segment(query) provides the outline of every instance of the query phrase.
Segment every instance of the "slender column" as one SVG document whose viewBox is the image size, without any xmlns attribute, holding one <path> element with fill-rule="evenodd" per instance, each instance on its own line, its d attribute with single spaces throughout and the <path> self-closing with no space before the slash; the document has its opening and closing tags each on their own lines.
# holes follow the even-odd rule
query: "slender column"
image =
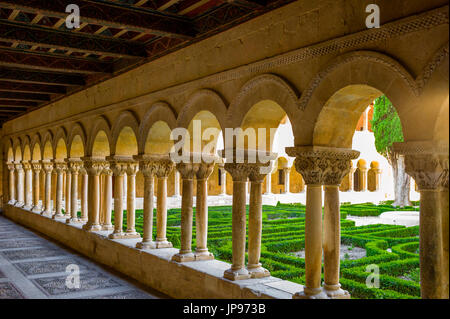
<svg viewBox="0 0 450 319">
<path fill-rule="evenodd" d="M 71 208 L 71 190 L 72 174 L 69 168 L 67 167 L 66 171 L 65 186 L 65 213 L 66 217 L 69 217 L 70 216 Z"/>
<path fill-rule="evenodd" d="M 41 163 L 38 161 L 32 161 L 32 165 L 34 174 L 33 183 L 33 204 L 32 211 L 38 213 L 42 211 L 42 209 L 40 205 L 40 174 L 42 167 Z"/>
<path fill-rule="evenodd" d="M 260 262 L 261 248 L 262 224 L 262 185 L 265 175 L 261 173 L 262 166 L 255 164 L 249 164 L 251 168 L 249 176 L 251 182 L 250 189 L 249 215 L 248 234 L 248 262 L 247 269 L 252 278 L 261 278 L 270 276 L 270 273 L 267 269 L 263 268 Z"/>
<path fill-rule="evenodd" d="M 82 175 L 81 196 L 81 214 L 80 223 L 84 223 L 88 221 L 88 175 L 85 169 L 83 167 L 80 171 L 81 177 Z"/>
<path fill-rule="evenodd" d="M 197 165 L 198 166 L 198 170 L 196 174 L 197 180 L 196 205 L 196 243 L 195 260 L 210 260 L 214 259 L 214 255 L 210 253 L 207 247 L 208 216 L 207 193 L 207 182 L 209 177 L 214 169 L 214 163 L 206 164 L 208 163 L 202 163 Z"/>
<path fill-rule="evenodd" d="M 156 223 L 157 229 L 157 234 L 155 242 L 156 248 L 169 248 L 173 247 L 172 243 L 168 241 L 166 237 L 167 221 L 167 180 L 168 176 L 173 168 L 173 164 L 170 160 L 166 159 L 157 162 L 157 168 L 155 172 L 157 176 L 157 219 Z"/>
<path fill-rule="evenodd" d="M 264 195 L 268 195 L 272 194 L 271 189 L 271 173 L 267 174 L 265 178 L 266 178 L 265 191 Z"/>
<path fill-rule="evenodd" d="M 30 162 L 26 161 L 28 162 L 23 161 L 23 165 L 25 172 L 25 204 L 24 209 L 31 210 L 32 206 L 33 206 L 32 199 L 32 169 L 31 171 L 32 166 Z"/>
<path fill-rule="evenodd" d="M 221 167 L 220 165 L 221 182 L 221 190 L 220 194 L 221 196 L 225 196 L 226 194 L 226 176 L 227 176 L 225 168 L 224 170 L 224 165 L 222 165 Z"/>
<path fill-rule="evenodd" d="M 449 193 L 448 178 L 447 181 L 444 181 L 443 189 L 441 192 L 441 198 L 440 203 L 441 201 L 442 221 L 442 232 L 443 236 L 442 240 L 443 250 L 443 259 L 442 257 L 443 265 L 442 267 L 443 271 L 443 297 L 448 300 L 449 296 Z"/>
<path fill-rule="evenodd" d="M 127 192 L 128 190 L 127 199 L 127 229 L 125 234 L 126 238 L 140 238 L 140 234 L 136 232 L 135 227 L 135 203 L 136 199 L 135 180 L 136 175 L 138 168 L 137 163 L 128 163 L 127 170 Z"/>
<path fill-rule="evenodd" d="M 104 222 L 102 226 L 102 230 L 108 231 L 112 231 L 114 228 L 111 222 L 112 213 L 112 176 L 113 172 L 112 171 L 109 167 L 109 163 L 107 163 L 107 168 L 103 169 L 104 179 L 104 189 L 103 193 L 104 199 L 104 203 L 103 207 L 102 207 L 104 211 L 103 216 L 104 214 Z"/>
<path fill-rule="evenodd" d="M 49 160 L 43 160 L 42 163 L 43 168 L 45 172 L 45 194 L 44 192 L 45 204 L 44 209 L 41 214 L 46 216 L 51 217 L 52 213 L 51 208 L 51 178 L 53 167 L 53 163 Z"/>
<path fill-rule="evenodd" d="M 225 163 L 225 169 L 231 174 L 233 181 L 233 190 L 232 213 L 232 267 L 224 272 L 224 278 L 231 280 L 250 279 L 250 275 L 248 271 L 245 267 L 245 254 L 246 232 L 246 185 L 248 177 L 248 169 L 243 164 L 231 163 Z"/>
<path fill-rule="evenodd" d="M 142 241 L 137 243 L 136 247 L 140 249 L 153 249 L 157 247 L 153 240 L 153 222 L 154 200 L 154 180 L 155 166 L 152 161 L 146 160 L 141 157 L 137 157 L 136 160 L 140 160 L 139 163 L 139 168 L 142 173 L 144 177 L 144 185 L 143 208 L 143 237 Z"/>
<path fill-rule="evenodd" d="M 105 162 L 101 160 L 90 158 L 82 158 L 86 170 L 89 176 L 88 181 L 88 219 L 87 223 L 83 225 L 83 229 L 90 232 L 102 230 L 99 222 L 99 197 L 100 193 L 99 184 L 99 180 L 100 174 L 104 168 Z"/>
<path fill-rule="evenodd" d="M 283 169 L 284 177 L 284 193 L 290 193 L 290 168 L 285 168 Z"/>
<path fill-rule="evenodd" d="M 9 200 L 8 204 L 13 205 L 16 203 L 15 192 L 15 166 L 13 162 L 9 162 L 7 165 L 9 172 Z"/>
<path fill-rule="evenodd" d="M 15 163 L 15 170 L 17 173 L 17 181 L 16 185 L 17 189 L 16 188 L 17 197 L 17 201 L 14 205 L 17 207 L 23 207 L 25 203 L 24 200 L 24 172 L 23 167 L 21 163 Z"/>
<path fill-rule="evenodd" d="M 123 226 L 123 222 L 124 194 L 124 175 L 126 170 L 127 164 L 115 160 L 113 156 L 108 158 L 110 162 L 110 166 L 112 170 L 114 179 L 114 229 L 113 233 L 109 235 L 109 239 L 115 239 L 124 238 Z"/>
<path fill-rule="evenodd" d="M 68 164 L 71 175 L 71 192 L 70 197 L 71 201 L 70 206 L 70 216 L 68 213 L 67 216 L 66 223 L 80 223 L 80 219 L 78 217 L 78 179 L 80 170 L 82 166 L 82 161 L 75 159 L 69 159 Z"/>
<path fill-rule="evenodd" d="M 182 194 L 181 217 L 181 241 L 179 253 L 173 256 L 172 260 L 179 262 L 195 261 L 195 257 L 191 250 L 192 236 L 193 208 L 193 179 L 199 167 L 192 163 L 179 163 L 175 166 L 180 173 L 182 178 Z"/>
<path fill-rule="evenodd" d="M 180 198 L 180 173 L 177 171 L 175 171 L 174 174 L 174 193 L 173 197 L 176 198 Z"/>
<path fill-rule="evenodd" d="M 64 172 L 67 168 L 67 167 L 66 163 L 62 162 L 55 162 L 55 168 L 57 176 L 56 181 L 56 192 L 55 211 L 55 215 L 53 215 L 53 219 L 62 218 L 66 217 L 62 214 L 62 208 L 63 186 L 63 176 Z"/>
</svg>

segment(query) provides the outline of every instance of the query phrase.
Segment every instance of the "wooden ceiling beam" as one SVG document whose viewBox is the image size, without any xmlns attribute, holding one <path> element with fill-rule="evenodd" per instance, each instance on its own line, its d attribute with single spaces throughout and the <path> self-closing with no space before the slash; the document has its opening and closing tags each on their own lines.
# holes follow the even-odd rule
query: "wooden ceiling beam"
<svg viewBox="0 0 450 319">
<path fill-rule="evenodd" d="M 16 69 L 12 69 L 0 67 L 0 80 L 12 82 L 27 83 L 44 84 L 49 85 L 56 84 L 54 85 L 75 86 L 82 86 L 86 84 L 84 78 L 79 75 L 52 73 L 31 71 Z"/>
<path fill-rule="evenodd" d="M 35 93 L 58 94 L 62 95 L 67 93 L 67 89 L 63 86 L 49 85 L 22 83 L 4 81 L 0 81 L 0 91 L 12 92 Z"/>
<path fill-rule="evenodd" d="M 142 44 L 135 43 L 118 39 L 106 39 L 103 37 L 90 35 L 85 33 L 64 32 L 41 27 L 34 25 L 26 26 L 22 24 L 3 21 L 0 21 L 0 40 L 5 41 L 17 41 L 23 44 L 34 45 L 50 48 L 64 50 L 70 50 L 87 53 L 92 53 L 100 55 L 107 54 L 111 56 L 124 57 L 145 57 L 146 53 Z"/>
<path fill-rule="evenodd" d="M 1 92 L 0 90 L 0 100 L 21 101 L 43 102 L 47 102 L 50 101 L 50 96 L 46 94 L 30 93 L 8 92 Z"/>
<path fill-rule="evenodd" d="M 192 24 L 186 19 L 154 10 L 142 9 L 138 7 L 129 7 L 122 4 L 106 3 L 94 1 L 82 0 L 77 0 L 76 3 L 80 9 L 80 20 L 83 22 L 115 28 L 126 28 L 132 31 L 153 34 L 160 36 L 187 38 L 193 38 L 195 34 Z M 64 19 L 68 16 L 65 10 L 68 5 L 74 3 L 73 0 L 0 0 L 0 7 L 34 13 L 39 13 L 51 17 L 55 17 Z"/>
</svg>

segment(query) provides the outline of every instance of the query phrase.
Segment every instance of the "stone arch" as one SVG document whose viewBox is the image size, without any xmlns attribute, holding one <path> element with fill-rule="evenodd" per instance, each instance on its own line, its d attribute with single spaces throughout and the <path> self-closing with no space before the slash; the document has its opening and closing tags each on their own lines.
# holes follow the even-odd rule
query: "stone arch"
<svg viewBox="0 0 450 319">
<path fill-rule="evenodd" d="M 387 96 L 396 108 L 402 122 L 406 140 L 408 135 L 403 118 L 410 108 L 414 100 L 419 94 L 416 82 L 409 72 L 398 62 L 383 54 L 370 51 L 355 51 L 337 57 L 313 78 L 299 100 L 300 109 L 294 118 L 297 124 L 294 134 L 296 145 L 321 145 L 341 147 L 348 147 L 357 122 L 353 117 L 359 116 L 362 112 L 374 99 L 383 94 Z M 340 132 L 345 131 L 345 136 L 337 140 L 328 139 L 322 140 L 316 138 L 326 121 L 329 126 L 328 132 L 334 132 L 337 125 L 346 124 L 345 128 L 340 127 Z M 339 112 L 346 110 L 348 119 L 341 114 L 339 123 L 330 123 L 330 119 L 321 118 L 322 122 L 319 122 L 321 114 L 326 106 L 339 116 Z M 331 111 L 328 116 L 332 117 Z"/>
<path fill-rule="evenodd" d="M 138 151 L 137 138 L 139 130 L 139 125 L 138 121 L 134 115 L 131 111 L 126 111 L 121 113 L 114 124 L 112 130 L 112 141 L 111 154 L 116 155 L 125 155 L 129 156 L 133 155 L 137 155 Z"/>
<path fill-rule="evenodd" d="M 86 156 L 99 156 L 101 157 L 108 156 L 112 153 L 110 152 L 111 146 L 111 126 L 108 120 L 103 116 L 99 116 L 94 122 L 94 124 L 91 129 L 87 141 Z"/>
<path fill-rule="evenodd" d="M 86 142 L 86 134 L 84 129 L 81 123 L 75 123 L 75 125 L 71 128 L 70 133 L 68 139 L 68 156 L 72 158 L 80 158 L 85 156 Z"/>
<path fill-rule="evenodd" d="M 170 133 L 176 126 L 176 116 L 170 105 L 165 102 L 158 102 L 153 104 L 144 116 L 139 128 L 138 143 L 138 148 L 139 154 L 157 154 L 168 153 L 173 143 L 170 139 Z"/>
<path fill-rule="evenodd" d="M 13 147 L 14 157 L 14 161 L 16 161 L 17 162 L 22 160 L 22 146 L 21 139 L 19 138 L 15 138 L 13 141 Z"/>
<path fill-rule="evenodd" d="M 42 159 L 41 154 L 41 137 L 39 133 L 35 133 L 32 137 L 31 140 L 31 144 L 30 144 L 32 155 L 32 160 L 34 161 L 38 161 Z"/>
<path fill-rule="evenodd" d="M 53 134 L 50 132 L 52 131 L 48 131 L 44 133 L 42 140 L 42 149 L 41 153 L 42 155 L 42 159 L 45 160 L 53 159 Z"/>
<path fill-rule="evenodd" d="M 27 135 L 22 138 L 22 150 L 23 160 L 27 161 L 31 160 L 31 154 L 30 143 L 30 139 L 28 135 Z"/>
<path fill-rule="evenodd" d="M 14 160 L 13 142 L 12 141 L 10 138 L 6 138 L 3 140 L 5 159 L 6 157 L 7 162 L 13 162 Z"/>
<path fill-rule="evenodd" d="M 291 120 L 298 109 L 298 100 L 297 95 L 294 90 L 286 81 L 275 75 L 271 74 L 265 74 L 256 77 L 247 82 L 241 89 L 237 96 L 233 99 L 228 112 L 228 123 L 232 128 L 241 127 L 244 131 L 248 129 L 256 130 L 247 132 L 255 135 L 255 140 L 254 145 L 249 144 L 248 140 L 243 143 L 243 138 L 239 138 L 235 144 L 237 148 L 243 148 L 265 150 L 271 150 L 276 130 L 287 115 L 293 127 L 297 124 Z M 266 132 L 263 140 L 259 133 L 258 129 L 265 129 Z"/>
<path fill-rule="evenodd" d="M 224 100 L 216 92 L 209 89 L 201 89 L 190 96 L 187 102 L 183 107 L 178 117 L 177 123 L 177 127 L 186 128 L 190 135 L 189 143 L 184 142 L 183 147 L 187 152 L 192 151 L 198 153 L 206 153 L 215 154 L 220 133 L 224 131 L 227 108 Z M 201 131 L 200 133 L 202 137 L 200 145 L 197 144 L 193 134 L 196 129 L 194 126 L 199 127 L 196 123 L 201 123 Z M 201 122 L 193 122 L 197 120 Z"/>
<path fill-rule="evenodd" d="M 357 167 L 354 173 L 354 183 L 353 181 L 354 187 L 354 191 L 360 192 L 366 190 L 366 180 L 367 162 L 363 159 L 359 159 L 356 166 Z"/>
<path fill-rule="evenodd" d="M 53 139 L 54 143 L 53 146 L 54 154 L 54 158 L 60 160 L 67 158 L 67 133 L 65 128 L 63 127 L 58 127 L 58 128 Z"/>
</svg>

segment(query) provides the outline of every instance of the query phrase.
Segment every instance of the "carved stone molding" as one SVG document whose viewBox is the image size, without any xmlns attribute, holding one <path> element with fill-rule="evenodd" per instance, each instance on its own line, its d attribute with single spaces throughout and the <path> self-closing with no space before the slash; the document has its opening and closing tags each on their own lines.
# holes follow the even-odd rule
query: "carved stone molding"
<svg viewBox="0 0 450 319">
<path fill-rule="evenodd" d="M 37 172 L 41 171 L 42 167 L 42 163 L 41 165 L 40 161 L 31 161 L 31 163 L 33 171 Z"/>
<path fill-rule="evenodd" d="M 196 176 L 199 166 L 193 163 L 186 163 L 182 162 L 176 164 L 176 168 L 179 172 L 183 180 L 192 180 Z"/>
<path fill-rule="evenodd" d="M 63 174 L 63 172 L 67 170 L 67 163 L 61 161 L 61 162 L 59 161 L 55 161 L 54 166 L 57 173 L 58 174 Z"/>
<path fill-rule="evenodd" d="M 88 175 L 97 176 L 99 176 L 108 164 L 105 160 L 101 159 L 87 157 L 83 157 L 81 160 L 83 161 L 85 170 L 87 171 Z"/>
<path fill-rule="evenodd" d="M 195 165 L 199 166 L 198 167 L 197 171 L 196 176 L 198 180 L 204 180 L 209 178 L 209 177 L 212 173 L 214 169 L 215 163 L 200 163 Z"/>
<path fill-rule="evenodd" d="M 52 161 L 50 160 L 42 160 L 41 162 L 43 170 L 47 173 L 51 173 L 53 171 L 53 167 L 54 165 Z"/>
<path fill-rule="evenodd" d="M 302 176 L 306 184 L 327 185 L 340 185 L 342 180 L 350 171 L 352 167 L 351 160 L 358 158 L 361 152 L 349 149 L 323 147 L 317 146 L 304 146 L 300 147 L 292 147 L 286 148 L 287 154 L 296 158 L 295 165 L 296 169 Z"/>
<path fill-rule="evenodd" d="M 244 163 L 225 163 L 224 167 L 227 172 L 231 175 L 233 182 L 246 182 L 248 178 L 250 170 L 248 166 Z"/>
<path fill-rule="evenodd" d="M 32 166 L 32 164 L 28 161 L 22 161 L 23 169 L 26 171 L 31 170 Z"/>
<path fill-rule="evenodd" d="M 8 170 L 13 172 L 15 169 L 15 164 L 11 162 L 9 162 L 6 164 L 8 168 Z"/>
<path fill-rule="evenodd" d="M 123 176 L 127 172 L 128 164 L 131 161 L 135 161 L 130 157 L 110 156 L 105 158 L 108 163 L 109 163 L 109 167 L 112 171 L 114 176 Z"/>
<path fill-rule="evenodd" d="M 81 169 L 83 166 L 83 161 L 80 159 L 67 159 L 67 169 L 73 174 L 77 175 L 79 174 Z"/>
</svg>

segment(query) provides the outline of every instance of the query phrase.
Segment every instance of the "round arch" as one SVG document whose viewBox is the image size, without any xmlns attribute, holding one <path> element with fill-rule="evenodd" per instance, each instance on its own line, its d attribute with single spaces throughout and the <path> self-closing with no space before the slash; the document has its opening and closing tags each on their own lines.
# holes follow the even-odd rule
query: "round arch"
<svg viewBox="0 0 450 319">
<path fill-rule="evenodd" d="M 90 131 L 87 139 L 86 156 L 99 156 L 101 157 L 108 156 L 112 153 L 110 152 L 111 146 L 111 126 L 108 120 L 104 116 L 100 116 L 95 120 L 93 125 Z"/>
<path fill-rule="evenodd" d="M 75 123 L 75 125 L 70 129 L 70 133 L 68 139 L 68 153 L 69 157 L 74 158 L 80 158 L 84 156 L 85 156 L 86 142 L 86 135 L 85 130 L 81 124 L 82 123 Z"/>
<path fill-rule="evenodd" d="M 112 132 L 112 140 L 111 155 L 124 155 L 128 156 L 137 155 L 138 151 L 137 138 L 139 131 L 139 123 L 137 119 L 134 114 L 130 111 L 126 111 L 121 113 L 113 125 Z"/>
</svg>

